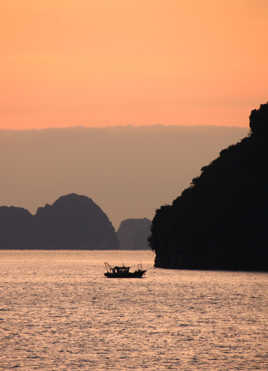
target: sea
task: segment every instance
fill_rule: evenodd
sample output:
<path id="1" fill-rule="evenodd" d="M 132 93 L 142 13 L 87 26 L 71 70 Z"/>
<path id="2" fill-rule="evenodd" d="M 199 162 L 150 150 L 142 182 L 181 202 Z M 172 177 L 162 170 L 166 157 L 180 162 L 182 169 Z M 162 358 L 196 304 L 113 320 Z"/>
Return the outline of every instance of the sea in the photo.
<path id="1" fill-rule="evenodd" d="M 170 270 L 153 268 L 154 254 L 150 251 L 2 251 L 0 253 L 0 370 L 127 370 L 268 370 L 268 273 L 212 271 Z M 131 265 L 142 264 L 147 271 L 145 277 L 140 279 L 109 279 L 104 276 L 104 262 L 117 265 Z"/>

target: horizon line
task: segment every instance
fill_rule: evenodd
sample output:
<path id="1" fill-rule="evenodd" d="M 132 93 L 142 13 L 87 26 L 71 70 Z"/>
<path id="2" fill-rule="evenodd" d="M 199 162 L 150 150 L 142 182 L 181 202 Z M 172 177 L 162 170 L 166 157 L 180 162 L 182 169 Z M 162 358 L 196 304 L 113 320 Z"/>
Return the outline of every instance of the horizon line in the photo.
<path id="1" fill-rule="evenodd" d="M 0 128 L 0 132 L 37 132 L 55 130 L 90 129 L 97 129 L 101 130 L 106 129 L 139 129 L 162 128 L 211 128 L 209 127 L 216 128 L 226 128 L 233 129 L 231 128 L 245 129 L 249 129 L 249 126 L 244 124 L 231 125 L 217 124 L 161 124 L 155 123 L 157 124 L 145 125 L 140 125 L 132 124 L 120 125 L 98 126 L 75 125 L 65 126 L 61 127 L 61 126 L 50 127 L 38 128 L 22 128 L 24 129 L 16 128 Z"/>

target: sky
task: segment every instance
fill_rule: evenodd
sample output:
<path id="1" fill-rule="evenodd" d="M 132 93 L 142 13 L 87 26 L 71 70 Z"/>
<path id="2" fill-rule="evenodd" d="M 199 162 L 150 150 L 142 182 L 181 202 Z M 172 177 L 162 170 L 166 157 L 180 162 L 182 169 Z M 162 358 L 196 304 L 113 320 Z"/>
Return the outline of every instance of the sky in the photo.
<path id="1" fill-rule="evenodd" d="M 37 129 L 53 127 L 84 126 L 100 126 L 149 125 L 159 124 L 170 125 L 206 125 L 247 126 L 249 111 L 268 101 L 268 49 L 268 0 L 37 0 L 8 0 L 0 2 L 0 77 L 2 93 L 0 97 L 0 129 Z"/>
<path id="2" fill-rule="evenodd" d="M 9 131 L 0 130 L 0 158 L 1 180 L 0 205 L 23 207 L 35 214 L 38 207 L 53 203 L 58 197 L 71 193 L 81 194 L 89 197 L 102 208 L 117 229 L 122 220 L 130 218 L 153 218 L 156 209 L 165 204 L 169 204 L 178 197 L 182 190 L 189 186 L 192 179 L 200 174 L 200 168 L 208 164 L 218 156 L 220 150 L 236 142 L 248 134 L 248 129 L 240 127 L 192 126 L 160 126 L 95 128 L 66 128 L 39 130 Z"/>

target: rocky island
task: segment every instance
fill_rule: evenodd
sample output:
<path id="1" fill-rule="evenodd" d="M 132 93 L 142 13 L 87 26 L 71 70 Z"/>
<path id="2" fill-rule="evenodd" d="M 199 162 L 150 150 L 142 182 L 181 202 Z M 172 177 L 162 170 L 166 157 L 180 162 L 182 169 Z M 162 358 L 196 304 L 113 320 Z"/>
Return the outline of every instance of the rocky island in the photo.
<path id="1" fill-rule="evenodd" d="M 88 197 L 75 194 L 69 194 L 59 198 L 53 204 L 38 208 L 37 212 L 34 216 L 28 211 L 22 208 L 14 207 L 0 207 L 0 249 L 67 249 L 82 250 L 105 249 L 118 249 L 119 245 L 117 237 L 113 226 L 105 213 Z"/>
<path id="2" fill-rule="evenodd" d="M 149 242 L 155 253 L 155 266 L 166 268 L 197 269 L 252 270 L 268 271 L 268 235 L 267 231 L 268 211 L 268 178 L 267 174 L 268 152 L 268 102 L 251 112 L 249 120 L 250 131 L 249 135 L 236 144 L 221 151 L 219 157 L 201 169 L 201 175 L 193 179 L 191 185 L 170 205 L 164 205 L 157 210 L 153 220 Z"/>
<path id="3" fill-rule="evenodd" d="M 120 249 L 133 250 L 142 250 L 149 249 L 148 240 L 150 233 L 151 221 L 146 218 L 139 219 L 138 217 L 134 219 L 127 219 L 122 221 L 117 232 L 117 236 L 119 241 Z"/>

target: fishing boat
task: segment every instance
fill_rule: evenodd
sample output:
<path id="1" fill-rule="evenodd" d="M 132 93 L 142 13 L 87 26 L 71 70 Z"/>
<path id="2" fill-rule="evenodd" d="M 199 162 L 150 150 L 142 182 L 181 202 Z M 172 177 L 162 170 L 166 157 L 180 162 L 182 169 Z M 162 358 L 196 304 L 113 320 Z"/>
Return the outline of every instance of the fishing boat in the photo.
<path id="1" fill-rule="evenodd" d="M 134 271 L 130 271 L 131 266 L 124 266 L 126 265 L 118 266 L 111 266 L 107 263 L 103 263 L 105 264 L 106 271 L 104 274 L 106 277 L 111 278 L 141 278 L 145 274 L 146 270 L 143 270 L 141 265 L 138 265 L 137 269 Z"/>

